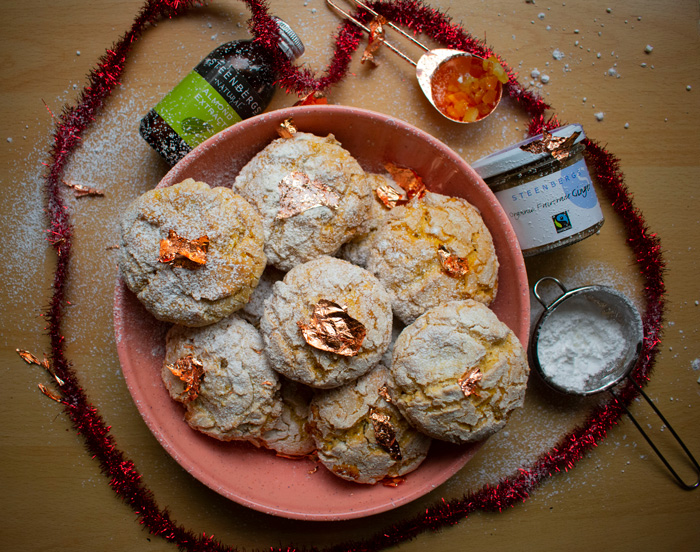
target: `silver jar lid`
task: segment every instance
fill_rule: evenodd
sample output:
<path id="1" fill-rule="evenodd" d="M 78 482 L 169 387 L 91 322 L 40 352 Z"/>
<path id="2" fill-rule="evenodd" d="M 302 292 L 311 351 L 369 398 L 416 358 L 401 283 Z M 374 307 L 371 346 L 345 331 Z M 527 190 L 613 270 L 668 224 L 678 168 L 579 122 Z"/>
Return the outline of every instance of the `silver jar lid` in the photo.
<path id="1" fill-rule="evenodd" d="M 280 37 L 279 48 L 291 59 L 297 59 L 304 53 L 305 48 L 300 38 L 286 22 L 279 18 L 273 16 L 273 20 L 277 23 L 280 33 Z"/>
<path id="2" fill-rule="evenodd" d="M 484 180 L 514 170 L 545 158 L 551 155 L 548 153 L 531 153 L 521 148 L 537 140 L 541 140 L 543 135 L 539 134 L 482 158 L 470 165 Z M 580 133 L 574 141 L 575 144 L 581 142 L 585 137 L 581 124 L 571 124 L 566 126 L 560 127 L 551 131 L 552 136 L 566 138 L 572 135 L 576 132 Z"/>

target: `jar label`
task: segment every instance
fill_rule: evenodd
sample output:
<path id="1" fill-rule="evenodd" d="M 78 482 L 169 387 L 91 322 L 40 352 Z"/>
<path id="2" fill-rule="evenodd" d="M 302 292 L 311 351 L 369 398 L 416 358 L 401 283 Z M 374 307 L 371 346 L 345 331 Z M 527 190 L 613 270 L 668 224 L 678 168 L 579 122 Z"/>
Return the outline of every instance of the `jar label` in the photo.
<path id="1" fill-rule="evenodd" d="M 192 71 L 169 93 L 153 108 L 186 143 L 193 148 L 218 132 L 242 120 L 241 116 L 220 93 L 216 90 L 200 75 L 196 71 Z"/>
<path id="2" fill-rule="evenodd" d="M 528 182 L 494 193 L 504 208 L 517 235 L 521 249 L 525 251 L 560 241 L 595 226 L 604 219 L 584 158 L 562 169 Z"/>
<path id="3" fill-rule="evenodd" d="M 244 71 L 240 71 L 233 67 L 234 62 L 229 62 L 213 57 L 207 57 L 196 66 L 194 71 L 202 76 L 224 99 L 244 120 L 261 113 L 266 104 L 244 75 Z"/>

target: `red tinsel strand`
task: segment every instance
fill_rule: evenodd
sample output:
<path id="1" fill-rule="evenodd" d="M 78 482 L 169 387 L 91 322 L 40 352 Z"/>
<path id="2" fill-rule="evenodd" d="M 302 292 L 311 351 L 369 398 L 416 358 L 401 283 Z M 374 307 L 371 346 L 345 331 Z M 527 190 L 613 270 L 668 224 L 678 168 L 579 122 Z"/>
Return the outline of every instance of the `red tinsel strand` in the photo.
<path id="1" fill-rule="evenodd" d="M 58 193 L 59 177 L 67 160 L 79 142 L 79 137 L 104 99 L 118 82 L 130 44 L 137 40 L 146 23 L 181 12 L 197 2 L 154 1 L 148 3 L 119 47 L 109 51 L 106 59 L 90 79 L 94 86 L 86 89 L 76 110 L 83 110 L 79 117 L 65 116 L 57 126 L 53 160 L 47 180 L 49 212 L 51 220 L 50 239 L 57 251 L 59 260 L 55 276 L 54 300 L 48 320 L 56 359 L 71 378 L 70 388 L 63 391 L 73 407 L 68 409 L 76 428 L 85 438 L 87 447 L 100 462 L 117 494 L 129 503 L 150 531 L 188 550 L 230 550 L 204 534 L 200 537 L 174 524 L 166 512 L 159 510 L 149 490 L 142 485 L 140 474 L 115 446 L 107 428 L 94 408 L 87 404 L 84 394 L 63 357 L 63 339 L 59 332 L 65 280 L 67 276 L 71 231 L 67 213 Z M 434 530 L 457 522 L 477 509 L 500 510 L 528 497 L 531 490 L 543 479 L 559 471 L 570 469 L 601 439 L 621 416 L 621 407 L 613 401 L 596 409 L 582 426 L 563 439 L 561 445 L 548 453 L 529 470 L 520 470 L 518 475 L 504 480 L 497 487 L 487 487 L 460 500 L 440 503 L 414 519 L 396 525 L 367 541 L 334 547 L 328 550 L 377 550 L 412 538 L 428 529 Z M 660 247 L 655 236 L 648 236 L 641 216 L 632 205 L 615 158 L 596 145 L 589 145 L 589 154 L 594 157 L 594 171 L 611 197 L 614 208 L 629 227 L 629 244 L 635 252 L 647 285 L 647 307 L 644 319 L 648 337 L 638 371 L 647 377 L 654 360 L 663 311 L 663 286 Z M 391 4 L 373 3 L 376 10 L 396 22 L 428 35 L 447 46 L 484 55 L 491 52 L 484 45 L 474 40 L 442 14 L 415 1 L 398 1 Z M 287 59 L 283 67 L 282 86 L 301 95 L 308 90 L 321 90 L 337 82 L 344 76 L 352 54 L 359 43 L 360 33 L 346 23 L 338 33 L 334 57 L 324 77 L 317 78 L 308 70 L 294 68 Z M 508 93 L 531 117 L 530 134 L 558 125 L 555 117 L 545 120 L 545 111 L 550 107 L 536 95 L 522 89 L 509 69 Z M 253 33 L 268 45 L 277 44 L 277 28 L 269 21 L 265 2 L 246 1 L 253 13 Z M 636 393 L 625 388 L 623 400 L 631 400 Z"/>
<path id="2" fill-rule="evenodd" d="M 60 328 L 63 312 L 71 249 L 72 230 L 68 212 L 61 198 L 61 177 L 68 161 L 80 142 L 80 138 L 114 88 L 119 84 L 119 79 L 124 69 L 127 53 L 148 25 L 164 17 L 172 17 L 201 2 L 195 1 L 182 1 L 160 2 L 152 0 L 145 5 L 130 30 L 113 49 L 108 51 L 88 78 L 89 84 L 82 92 L 76 105 L 64 110 L 57 122 L 47 172 L 44 177 L 47 199 L 47 214 L 49 218 L 48 240 L 57 252 L 57 266 L 54 274 L 53 293 L 46 315 L 47 327 L 51 341 L 51 356 L 54 370 L 65 383 L 60 390 L 67 401 L 66 411 L 78 433 L 83 436 L 88 450 L 100 463 L 102 471 L 110 477 L 110 484 L 117 494 L 141 514 L 143 522 L 155 533 L 169 533 L 164 537 L 178 542 L 195 541 L 189 531 L 173 524 L 165 513 L 161 513 L 150 492 L 140 482 L 141 477 L 135 467 L 115 446 L 109 431 L 96 409 L 88 403 L 86 396 L 64 355 L 64 340 Z M 204 542 L 208 550 L 212 542 L 208 537 Z"/>
<path id="3" fill-rule="evenodd" d="M 286 55 L 281 52 L 277 45 L 279 41 L 279 31 L 277 25 L 267 11 L 265 2 L 257 2 L 253 0 L 243 0 L 252 12 L 251 31 L 257 41 L 268 49 L 273 60 L 279 76 L 277 84 L 287 92 L 296 92 L 300 97 L 312 91 L 325 91 L 332 86 L 338 83 L 346 74 L 352 58 L 352 54 L 359 45 L 362 32 L 349 22 L 345 23 L 341 28 L 336 38 L 336 46 L 332 58 L 323 75 L 317 78 L 309 68 L 294 66 Z"/>
<path id="4" fill-rule="evenodd" d="M 641 214 L 634 204 L 630 193 L 623 181 L 618 159 L 604 150 L 600 145 L 587 138 L 586 143 L 586 153 L 588 162 L 594 169 L 599 185 L 615 211 L 624 221 L 628 244 L 634 253 L 641 274 L 646 284 L 644 289 L 646 308 L 642 316 L 644 329 L 645 343 L 640 361 L 633 372 L 633 376 L 638 383 L 648 380 L 658 349 L 663 319 L 665 286 L 663 278 L 665 267 L 660 241 L 655 234 L 651 234 Z M 635 397 L 637 392 L 629 392 Z"/>

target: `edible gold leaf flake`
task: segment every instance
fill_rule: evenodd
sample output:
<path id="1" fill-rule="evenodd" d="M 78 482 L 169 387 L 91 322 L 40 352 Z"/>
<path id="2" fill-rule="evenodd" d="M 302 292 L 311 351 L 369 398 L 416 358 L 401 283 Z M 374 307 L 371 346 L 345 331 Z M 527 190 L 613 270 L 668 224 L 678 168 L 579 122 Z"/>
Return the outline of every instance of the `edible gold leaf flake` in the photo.
<path id="1" fill-rule="evenodd" d="M 293 105 L 296 106 L 319 105 L 324 105 L 328 104 L 328 100 L 322 92 L 318 91 L 313 91 L 302 98 Z"/>
<path id="2" fill-rule="evenodd" d="M 450 276 L 455 277 L 459 277 L 463 276 L 469 272 L 469 267 L 467 259 L 461 258 L 443 245 L 438 246 L 438 255 L 442 269 Z"/>
<path id="3" fill-rule="evenodd" d="M 388 487 L 397 487 L 406 481 L 406 478 L 402 476 L 387 476 L 381 480 L 382 485 Z"/>
<path id="4" fill-rule="evenodd" d="M 361 58 L 361 63 L 363 64 L 367 61 L 371 62 L 373 66 L 379 65 L 374 56 L 384 41 L 385 32 L 384 30 L 384 26 L 387 22 L 386 18 L 378 14 L 369 24 L 369 36 L 368 43 Z"/>
<path id="5" fill-rule="evenodd" d="M 175 363 L 166 365 L 166 367 L 173 375 L 181 380 L 185 385 L 184 393 L 188 396 L 185 397 L 184 402 L 189 402 L 197 398 L 200 391 L 201 380 L 204 374 L 203 363 L 190 354 L 184 357 L 178 359 Z"/>
<path id="6" fill-rule="evenodd" d="M 378 392 L 379 396 L 389 403 L 393 403 L 387 387 L 386 385 L 382 385 L 379 389 Z"/>
<path id="7" fill-rule="evenodd" d="M 23 360 L 29 364 L 37 365 L 43 367 L 55 380 L 59 386 L 63 386 L 65 383 L 54 371 L 50 364 L 49 360 L 45 355 L 43 361 L 41 361 L 35 356 L 29 352 L 25 350 L 21 349 L 16 349 L 16 351 L 20 356 Z"/>
<path id="8" fill-rule="evenodd" d="M 394 179 L 397 184 L 406 192 L 407 198 L 409 201 L 415 197 L 420 198 L 424 196 L 427 190 L 422 180 L 415 171 L 409 168 L 400 167 L 392 163 L 386 163 L 385 166 L 386 169 Z"/>
<path id="9" fill-rule="evenodd" d="M 104 196 L 104 192 L 100 190 L 76 183 L 63 181 L 64 185 L 72 189 L 73 189 L 75 197 L 78 198 L 88 196 Z"/>
<path id="10" fill-rule="evenodd" d="M 38 384 L 38 386 L 40 390 L 44 395 L 53 400 L 60 403 L 65 404 L 66 404 L 63 398 L 60 396 L 54 393 L 44 385 L 42 384 Z"/>
<path id="11" fill-rule="evenodd" d="M 466 372 L 458 381 L 461 390 L 465 397 L 469 397 L 473 394 L 477 394 L 477 389 L 482 378 L 482 371 L 478 368 L 472 368 Z"/>
<path id="12" fill-rule="evenodd" d="M 392 187 L 388 185 L 380 185 L 375 191 L 378 198 L 385 207 L 391 209 L 399 205 L 405 204 L 408 200 Z"/>
<path id="13" fill-rule="evenodd" d="M 186 268 L 194 269 L 206 264 L 209 239 L 206 235 L 194 240 L 189 240 L 178 235 L 175 231 L 171 229 L 167 238 L 160 240 L 159 262 L 168 263 Z"/>
<path id="14" fill-rule="evenodd" d="M 19 355 L 26 363 L 30 364 L 34 364 L 48 368 L 48 361 L 46 358 L 44 362 L 47 364 L 42 363 L 38 358 L 29 352 L 25 350 L 20 349 L 16 349 L 16 351 Z"/>
<path id="15" fill-rule="evenodd" d="M 372 422 L 376 440 L 380 447 L 389 453 L 392 460 L 399 461 L 402 459 L 402 454 L 398 443 L 396 439 L 396 433 L 391 421 L 390 416 L 382 413 L 374 409 L 370 409 L 369 417 Z"/>
<path id="16" fill-rule="evenodd" d="M 318 349 L 335 353 L 344 356 L 356 356 L 366 335 L 366 329 L 363 324 L 349 315 L 346 307 L 328 300 L 322 299 L 315 305 L 311 320 L 308 325 L 297 322 L 305 340 L 310 345 Z"/>
<path id="17" fill-rule="evenodd" d="M 340 197 L 337 191 L 321 182 L 316 180 L 311 180 L 308 175 L 302 172 L 293 172 L 283 178 L 279 184 L 280 206 L 276 219 L 282 219 L 289 218 L 315 207 L 324 206 L 334 209 L 338 207 Z"/>
<path id="18" fill-rule="evenodd" d="M 283 120 L 277 128 L 277 132 L 280 137 L 287 139 L 292 138 L 297 131 L 297 129 L 294 124 L 293 119 L 290 118 Z"/>
<path id="19" fill-rule="evenodd" d="M 561 161 L 569 157 L 572 148 L 576 140 L 581 133 L 578 130 L 567 137 L 554 137 L 549 131 L 543 131 L 541 140 L 536 140 L 528 144 L 521 146 L 522 150 L 535 154 L 545 153 L 549 153 L 556 159 Z"/>

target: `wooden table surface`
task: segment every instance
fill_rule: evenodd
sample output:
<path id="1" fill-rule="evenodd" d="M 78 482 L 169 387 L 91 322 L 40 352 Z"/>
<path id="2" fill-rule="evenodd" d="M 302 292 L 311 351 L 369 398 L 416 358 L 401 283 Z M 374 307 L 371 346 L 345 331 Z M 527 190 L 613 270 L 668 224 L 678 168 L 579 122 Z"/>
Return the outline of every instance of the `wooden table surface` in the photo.
<path id="1" fill-rule="evenodd" d="M 436 0 L 431 5 L 447 13 L 473 35 L 486 40 L 519 75 L 520 83 L 536 88 L 564 122 L 581 122 L 587 134 L 619 158 L 627 185 L 650 230 L 660 237 L 666 263 L 667 306 L 661 352 L 647 390 L 696 456 L 700 458 L 700 286 L 698 282 L 700 147 L 700 66 L 699 8 L 697 0 L 546 1 L 502 0 L 471 2 Z M 73 102 L 100 56 L 128 29 L 142 4 L 141 0 L 60 1 L 3 2 L 4 38 L 0 46 L 2 259 L 0 369 L 2 376 L 0 475 L 3 509 L 0 537 L 2 550 L 175 550 L 175 546 L 145 531 L 134 512 L 115 495 L 59 405 L 40 394 L 36 384 L 50 382 L 42 369 L 22 363 L 14 349 L 26 349 L 39 356 L 49 351 L 42 314 L 50 296 L 55 257 L 44 241 L 42 170 L 50 142 L 54 115 Z M 156 184 L 167 168 L 138 136 L 138 119 L 207 53 L 221 42 L 246 37 L 247 8 L 243 2 L 219 1 L 149 29 L 132 51 L 122 83 L 88 131 L 66 174 L 67 179 L 106 190 L 105 197 L 76 200 L 65 191 L 75 230 L 64 330 L 69 358 L 91 402 L 96 405 L 120 448 L 136 465 L 159 505 L 167 509 L 174 520 L 197 533 L 204 531 L 236 549 L 317 546 L 367 539 L 398 522 L 419 514 L 442 497 L 457 497 L 526 468 L 583 418 L 589 402 L 555 400 L 533 381 L 525 408 L 458 474 L 426 497 L 388 513 L 342 522 L 304 522 L 268 516 L 223 498 L 191 477 L 161 447 L 141 419 L 121 375 L 112 328 L 112 292 L 116 275 L 114 250 L 119 214 L 132 199 Z M 397 545 L 395 550 L 700 550 L 700 491 L 686 492 L 676 485 L 629 420 L 624 419 L 571 471 L 548 478 L 525 502 L 500 513 L 475 513 L 451 527 Z M 470 162 L 524 137 L 526 117 L 506 101 L 492 118 L 466 129 L 436 116 L 418 90 L 412 68 L 388 51 L 381 52 L 376 70 L 358 64 L 360 50 L 347 77 L 329 93 L 330 102 L 388 113 L 434 134 Z M 597 283 L 612 285 L 641 303 L 641 283 L 618 217 L 605 205 L 606 222 L 598 235 L 563 250 L 527 261 L 530 284 L 543 275 L 556 275 L 570 285 Z M 269 8 L 295 27 L 308 48 L 301 62 L 318 73 L 326 67 L 339 19 L 321 0 L 270 0 Z M 678 465 L 685 479 L 695 478 L 645 404 L 636 401 L 632 409 Z M 278 92 L 270 109 L 291 105 L 297 99 Z"/>

